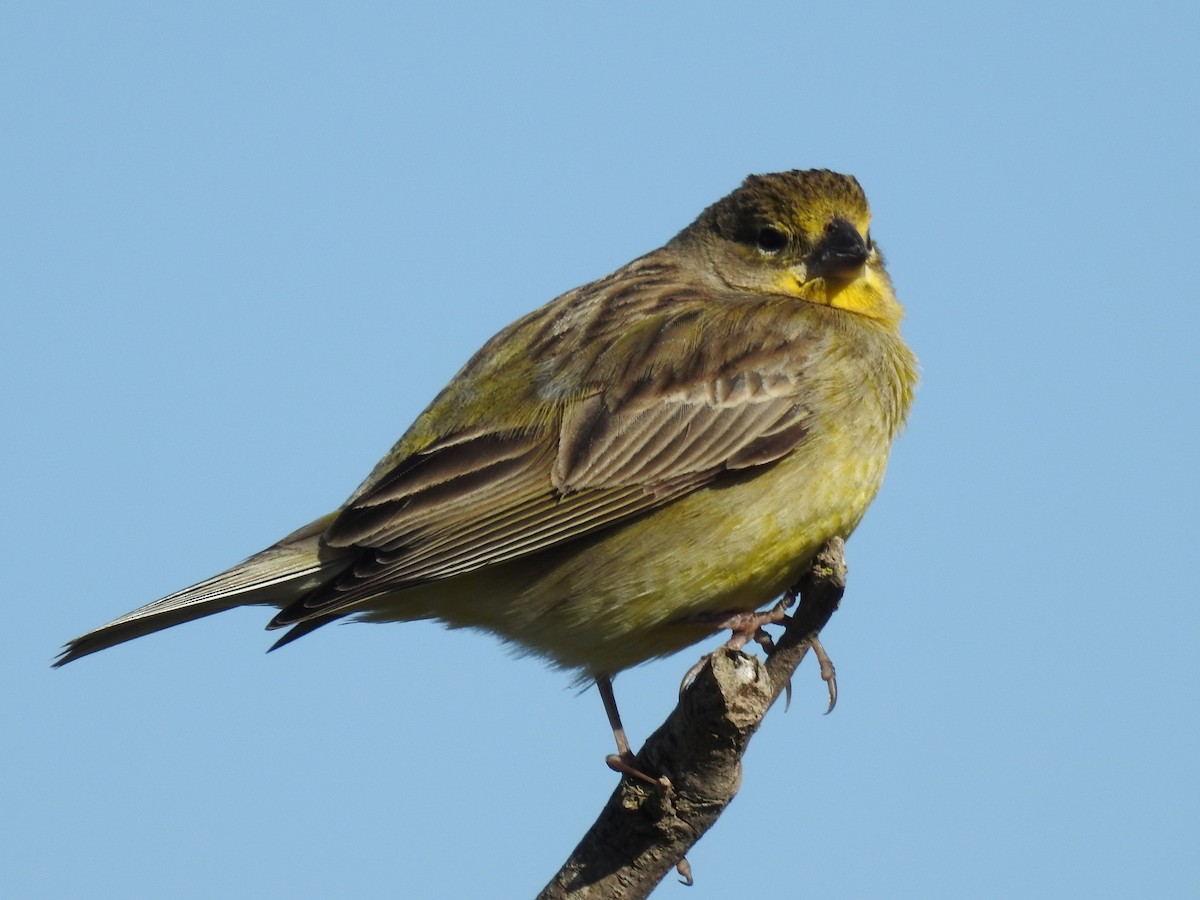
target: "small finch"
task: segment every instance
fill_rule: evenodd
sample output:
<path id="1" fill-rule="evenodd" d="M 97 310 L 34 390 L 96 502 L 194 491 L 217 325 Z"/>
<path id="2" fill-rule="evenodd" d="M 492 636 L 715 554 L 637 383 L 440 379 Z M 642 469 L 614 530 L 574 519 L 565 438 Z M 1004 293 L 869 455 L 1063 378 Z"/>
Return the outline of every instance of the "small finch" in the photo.
<path id="1" fill-rule="evenodd" d="M 135 610 L 66 644 L 56 666 L 163 628 L 247 604 L 279 608 L 267 628 L 287 628 L 275 648 L 347 615 L 370 623 L 436 619 L 452 627 L 476 627 L 598 683 L 624 760 L 632 759 L 617 719 L 610 678 L 622 670 L 702 641 L 735 617 L 761 609 L 794 584 L 827 539 L 850 536 L 880 487 L 892 442 L 905 421 L 917 380 L 915 358 L 899 334 L 902 310 L 870 233 L 867 199 L 855 178 L 822 169 L 752 176 L 662 247 L 595 281 L 568 292 L 503 329 L 472 357 L 342 506 L 223 573 Z"/>

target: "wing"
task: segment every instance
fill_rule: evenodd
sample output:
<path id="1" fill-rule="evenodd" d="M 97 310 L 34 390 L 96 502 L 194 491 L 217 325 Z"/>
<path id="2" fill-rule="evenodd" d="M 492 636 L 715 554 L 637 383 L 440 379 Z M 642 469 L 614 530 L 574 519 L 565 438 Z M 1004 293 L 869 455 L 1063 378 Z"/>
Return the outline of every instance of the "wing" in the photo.
<path id="1" fill-rule="evenodd" d="M 528 357 L 551 360 L 532 381 L 537 397 L 553 397 L 565 382 L 577 390 L 564 403 L 543 400 L 533 427 L 518 429 L 466 428 L 426 444 L 375 476 L 339 515 L 324 537 L 330 548 L 360 548 L 357 560 L 335 583 L 281 612 L 272 627 L 332 617 L 371 597 L 533 554 L 604 529 L 669 503 L 709 483 L 727 471 L 768 465 L 801 444 L 811 425 L 805 375 L 812 343 L 803 327 L 771 328 L 775 317 L 788 314 L 780 305 L 768 316 L 712 314 L 710 304 L 677 300 L 600 335 L 587 319 L 566 325 L 551 315 L 524 324 L 554 338 L 554 353 L 538 347 L 536 334 Z M 470 362 L 458 378 L 493 384 L 503 382 L 473 370 Z"/>

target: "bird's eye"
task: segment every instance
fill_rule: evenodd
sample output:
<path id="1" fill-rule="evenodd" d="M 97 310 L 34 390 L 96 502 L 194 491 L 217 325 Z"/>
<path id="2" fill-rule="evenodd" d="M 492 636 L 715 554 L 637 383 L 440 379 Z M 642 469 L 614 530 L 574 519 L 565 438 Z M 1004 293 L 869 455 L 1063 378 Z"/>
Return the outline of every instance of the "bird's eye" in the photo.
<path id="1" fill-rule="evenodd" d="M 772 254 L 779 252 L 787 246 L 788 240 L 786 233 L 779 229 L 772 226 L 762 226 L 755 236 L 755 243 L 759 250 Z"/>

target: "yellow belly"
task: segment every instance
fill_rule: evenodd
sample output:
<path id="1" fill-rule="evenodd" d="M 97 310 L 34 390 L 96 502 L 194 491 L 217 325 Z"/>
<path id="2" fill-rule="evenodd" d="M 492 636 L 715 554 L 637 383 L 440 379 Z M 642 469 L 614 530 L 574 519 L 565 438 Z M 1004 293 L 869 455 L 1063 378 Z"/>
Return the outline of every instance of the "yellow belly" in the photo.
<path id="1" fill-rule="evenodd" d="M 570 545 L 375 600 L 360 616 L 372 622 L 436 618 L 454 627 L 480 627 L 561 666 L 582 669 L 590 675 L 609 674 L 676 651 L 713 634 L 712 626 L 685 625 L 690 616 L 759 609 L 794 584 L 820 546 L 833 535 L 845 537 L 856 527 L 882 481 L 889 441 L 881 435 L 847 441 L 845 435 L 828 434 L 774 465 L 710 486 L 634 521 Z"/>

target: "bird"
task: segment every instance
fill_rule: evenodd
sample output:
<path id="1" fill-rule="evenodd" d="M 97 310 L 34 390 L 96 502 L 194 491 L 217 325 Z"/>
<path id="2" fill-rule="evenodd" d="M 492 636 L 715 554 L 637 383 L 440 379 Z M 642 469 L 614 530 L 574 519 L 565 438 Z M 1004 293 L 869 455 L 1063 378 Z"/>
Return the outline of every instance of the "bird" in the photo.
<path id="1" fill-rule="evenodd" d="M 272 650 L 345 616 L 376 624 L 431 619 L 452 627 L 481 629 L 599 688 L 619 748 L 609 765 L 629 772 L 633 757 L 618 714 L 611 681 L 622 670 L 675 653 L 762 609 L 793 586 L 825 541 L 853 533 L 880 487 L 893 442 L 905 424 L 918 380 L 916 359 L 900 333 L 903 310 L 871 233 L 868 199 L 856 178 L 822 168 L 752 175 L 659 248 L 524 315 L 487 341 L 449 382 L 342 506 L 220 574 L 136 609 L 65 644 L 55 667 L 132 639 L 235 607 L 259 605 L 277 609 L 267 629 L 287 629 Z"/>

